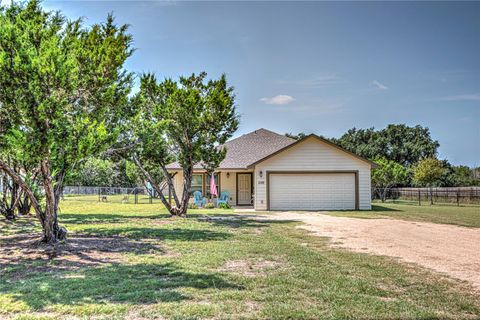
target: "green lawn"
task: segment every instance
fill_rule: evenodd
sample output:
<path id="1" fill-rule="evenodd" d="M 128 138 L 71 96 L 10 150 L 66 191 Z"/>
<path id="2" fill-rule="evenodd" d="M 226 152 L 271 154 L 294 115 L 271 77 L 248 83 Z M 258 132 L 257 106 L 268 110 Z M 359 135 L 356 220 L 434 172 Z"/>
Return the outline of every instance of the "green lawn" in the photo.
<path id="1" fill-rule="evenodd" d="M 480 206 L 467 206 L 441 205 L 430 205 L 426 204 L 421 206 L 405 204 L 381 203 L 374 203 L 371 211 L 337 211 L 329 212 L 330 215 L 341 216 L 364 218 L 382 218 L 387 217 L 407 220 L 438 223 L 445 224 L 452 224 L 469 227 L 475 227 L 480 228 Z"/>
<path id="2" fill-rule="evenodd" d="M 35 220 L 23 219 L 13 224 L 0 219 L 1 234 L 0 253 L 0 318 L 37 319 L 77 318 L 82 319 L 354 319 L 390 319 L 394 318 L 411 319 L 478 319 L 480 315 L 479 297 L 474 295 L 470 286 L 387 258 L 330 249 L 323 238 L 311 236 L 307 232 L 296 228 L 294 222 L 267 221 L 261 222 L 233 214 L 232 210 L 192 210 L 188 219 L 168 218 L 160 205 L 108 203 L 91 203 L 70 198 L 61 205 L 60 221 L 71 231 L 68 244 L 60 246 L 61 251 L 56 254 L 33 248 L 27 235 L 39 230 Z"/>

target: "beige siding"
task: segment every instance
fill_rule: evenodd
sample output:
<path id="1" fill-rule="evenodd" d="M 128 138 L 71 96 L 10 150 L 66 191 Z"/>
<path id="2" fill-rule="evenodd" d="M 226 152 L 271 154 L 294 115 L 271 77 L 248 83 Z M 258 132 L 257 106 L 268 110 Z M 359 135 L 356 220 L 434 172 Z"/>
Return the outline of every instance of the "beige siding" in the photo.
<path id="1" fill-rule="evenodd" d="M 228 179 L 227 176 L 227 172 L 221 172 L 220 177 L 220 188 L 221 188 L 220 192 L 227 191 L 229 192 L 229 204 L 231 205 L 235 205 L 236 203 L 236 181 L 235 172 L 230 172 Z"/>
<path id="2" fill-rule="evenodd" d="M 229 204 L 235 207 L 236 203 L 236 172 L 252 172 L 252 170 L 244 170 L 242 171 L 229 171 L 229 177 L 227 177 L 227 171 L 220 171 L 220 192 L 225 191 L 229 191 Z M 177 196 L 178 194 L 179 198 L 183 190 L 183 174 L 181 171 L 177 171 L 177 173 L 174 178 L 174 185 L 177 192 Z"/>
<path id="3" fill-rule="evenodd" d="M 371 192 L 370 175 L 371 165 L 316 139 L 312 137 L 259 164 L 255 168 L 255 210 L 267 210 L 266 195 L 266 171 L 325 171 L 352 170 L 359 171 L 359 208 L 362 210 L 371 210 Z M 260 170 L 264 174 L 260 178 Z"/>
<path id="4" fill-rule="evenodd" d="M 237 201 L 236 197 L 237 189 L 236 174 L 238 173 L 253 172 L 250 170 L 244 170 L 240 171 L 221 171 L 220 182 L 221 191 L 220 192 L 224 191 L 228 191 L 230 199 L 229 202 L 230 205 L 235 206 Z M 229 173 L 229 177 L 227 179 L 227 172 Z"/>
<path id="5" fill-rule="evenodd" d="M 174 185 L 177 196 L 180 198 L 183 191 L 183 172 L 181 171 L 177 171 L 176 175 L 174 177 Z"/>

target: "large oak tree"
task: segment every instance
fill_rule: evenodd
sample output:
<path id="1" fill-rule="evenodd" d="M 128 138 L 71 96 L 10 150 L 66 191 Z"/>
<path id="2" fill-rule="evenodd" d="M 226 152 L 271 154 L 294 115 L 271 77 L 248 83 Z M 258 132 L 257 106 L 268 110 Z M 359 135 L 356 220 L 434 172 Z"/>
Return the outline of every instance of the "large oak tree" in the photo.
<path id="1" fill-rule="evenodd" d="M 44 12 L 37 1 L 33 0 L 25 5 L 14 3 L 9 8 L 0 8 L 0 115 L 3 126 L 0 130 L 2 153 L 14 158 L 19 157 L 38 174 L 41 193 L 26 178 L 32 172 L 18 172 L 4 159 L 0 157 L 0 170 L 7 174 L 23 190 L 30 200 L 43 227 L 43 242 L 54 243 L 63 238 L 67 230 L 59 227 L 57 216 L 59 201 L 65 176 L 80 160 L 103 151 L 116 136 L 115 125 L 121 113 L 121 108 L 126 105 L 133 77 L 123 69 L 123 64 L 132 53 L 132 38 L 127 32 L 127 25 L 117 26 L 112 16 L 108 17 L 105 23 L 86 27 L 81 20 L 69 21 L 58 12 Z M 40 195 L 45 199 L 40 202 Z"/>
<path id="2" fill-rule="evenodd" d="M 436 155 L 439 145 L 438 141 L 432 139 L 428 128 L 419 125 L 412 127 L 402 124 L 390 124 L 385 128 L 378 131 L 373 128 L 365 129 L 358 129 L 354 128 L 350 129 L 338 139 L 330 139 L 334 142 L 346 149 L 366 158 L 370 159 L 383 158 L 394 161 L 402 165 L 410 166 L 422 159 L 428 157 L 432 157 Z"/>

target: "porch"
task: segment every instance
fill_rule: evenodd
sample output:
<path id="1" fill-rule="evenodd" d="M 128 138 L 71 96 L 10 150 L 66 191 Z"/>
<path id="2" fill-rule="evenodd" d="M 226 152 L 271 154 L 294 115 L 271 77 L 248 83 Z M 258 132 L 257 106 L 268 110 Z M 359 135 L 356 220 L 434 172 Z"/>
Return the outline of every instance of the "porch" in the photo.
<path id="1" fill-rule="evenodd" d="M 230 206 L 242 208 L 253 208 L 254 186 L 254 175 L 253 170 L 223 170 L 214 173 L 218 196 L 222 192 L 227 191 L 229 194 L 228 202 Z M 192 179 L 191 194 L 196 191 L 200 191 L 204 197 L 211 200 L 210 187 L 210 182 L 211 176 L 207 174 L 204 170 L 196 170 L 193 174 Z M 177 190 L 177 194 L 183 193 L 183 174 L 181 171 L 177 171 L 174 177 L 175 190 Z"/>

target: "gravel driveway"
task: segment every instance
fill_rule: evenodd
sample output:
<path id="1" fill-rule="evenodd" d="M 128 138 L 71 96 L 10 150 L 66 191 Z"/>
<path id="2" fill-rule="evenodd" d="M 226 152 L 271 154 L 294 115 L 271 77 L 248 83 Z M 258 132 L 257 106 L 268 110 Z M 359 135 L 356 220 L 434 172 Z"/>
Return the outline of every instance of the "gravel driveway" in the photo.
<path id="1" fill-rule="evenodd" d="M 470 282 L 476 289 L 480 291 L 480 228 L 470 228 L 448 225 L 388 219 L 366 219 L 335 217 L 319 213 L 306 213 L 282 212 L 273 214 L 274 219 L 296 220 L 305 223 L 300 227 L 310 231 L 319 236 L 331 238 L 332 246 L 345 248 L 359 252 L 364 252 L 400 258 L 402 260 L 420 265 L 462 280 Z M 272 218 L 272 214 L 267 217 Z"/>

